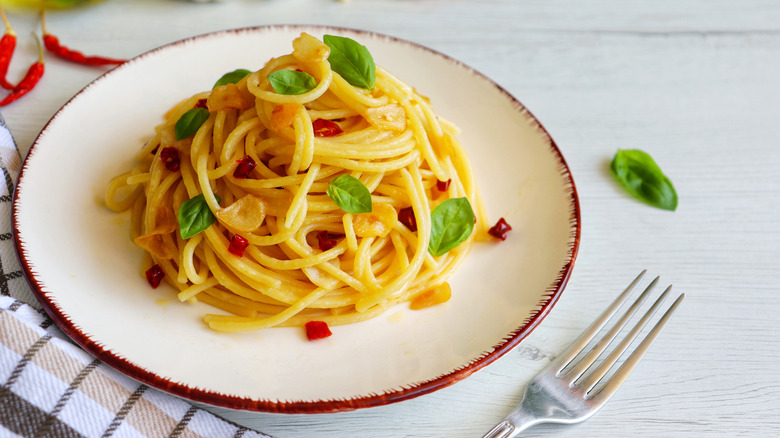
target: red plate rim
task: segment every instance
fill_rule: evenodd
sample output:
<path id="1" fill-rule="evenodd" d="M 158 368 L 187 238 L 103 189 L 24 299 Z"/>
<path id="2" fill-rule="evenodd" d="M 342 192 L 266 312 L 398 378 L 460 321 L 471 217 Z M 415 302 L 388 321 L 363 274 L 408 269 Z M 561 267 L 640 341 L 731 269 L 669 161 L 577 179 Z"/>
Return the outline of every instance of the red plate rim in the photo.
<path id="1" fill-rule="evenodd" d="M 282 30 L 316 30 L 342 32 L 370 36 L 412 46 L 443 58 L 469 71 L 492 85 L 510 100 L 518 111 L 524 112 L 536 125 L 538 130 L 548 139 L 550 147 L 558 162 L 571 200 L 569 223 L 569 251 L 565 262 L 553 283 L 548 286 L 538 309 L 485 355 L 444 375 L 403 388 L 354 398 L 308 401 L 279 401 L 239 397 L 196 388 L 169 380 L 134 364 L 94 341 L 74 324 L 58 305 L 43 292 L 43 288 L 24 249 L 24 243 L 19 231 L 19 218 L 16 211 L 19 203 L 19 191 L 15 189 L 13 197 L 13 229 L 14 245 L 24 274 L 36 297 L 48 315 L 67 335 L 88 352 L 111 367 L 149 386 L 193 401 L 230 409 L 287 414 L 340 412 L 385 405 L 418 397 L 454 384 L 496 360 L 514 348 L 533 331 L 550 312 L 560 297 L 572 273 L 580 244 L 581 226 L 580 209 L 576 187 L 569 168 L 561 152 L 548 132 L 530 111 L 505 89 L 480 72 L 443 53 L 410 41 L 370 31 L 339 27 L 308 25 L 266 25 L 220 31 L 199 35 L 170 43 L 144 53 L 129 60 L 128 64 L 136 62 L 167 48 L 186 44 L 195 40 L 222 34 Z M 72 97 L 52 118 L 44 127 L 41 133 L 45 132 L 49 126 L 71 102 L 97 82 L 111 76 L 114 71 L 124 66 L 120 66 L 97 78 Z M 28 166 L 28 158 L 35 153 L 40 137 L 40 133 L 29 150 L 20 171 L 16 187 L 20 185 Z"/>

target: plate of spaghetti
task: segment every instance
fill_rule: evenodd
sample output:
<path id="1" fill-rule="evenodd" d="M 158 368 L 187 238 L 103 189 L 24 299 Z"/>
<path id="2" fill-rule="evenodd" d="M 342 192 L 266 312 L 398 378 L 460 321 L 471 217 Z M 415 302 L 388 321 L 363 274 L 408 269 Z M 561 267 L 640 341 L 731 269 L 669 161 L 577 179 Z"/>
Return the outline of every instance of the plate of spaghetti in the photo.
<path id="1" fill-rule="evenodd" d="M 579 247 L 580 219 L 576 188 L 563 156 L 544 128 L 522 104 L 490 79 L 450 57 L 409 42 L 365 31 L 311 26 L 266 26 L 217 32 L 175 42 L 139 56 L 101 76 L 76 95 L 49 121 L 26 156 L 14 197 L 14 237 L 23 269 L 43 308 L 74 341 L 107 364 L 148 385 L 194 401 L 233 409 L 285 413 L 337 412 L 392 403 L 426 394 L 461 380 L 517 346 L 552 309 L 568 281 Z"/>

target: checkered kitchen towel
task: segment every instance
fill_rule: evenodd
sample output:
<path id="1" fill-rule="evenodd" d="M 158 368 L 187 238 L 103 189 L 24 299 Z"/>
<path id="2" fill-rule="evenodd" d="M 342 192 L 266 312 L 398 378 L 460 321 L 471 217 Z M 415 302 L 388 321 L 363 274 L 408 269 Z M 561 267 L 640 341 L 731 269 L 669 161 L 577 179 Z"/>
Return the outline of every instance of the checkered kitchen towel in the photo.
<path id="1" fill-rule="evenodd" d="M 66 437 L 205 437 L 270 437 L 231 423 L 175 397 L 150 388 L 108 367 L 69 341 L 40 308 L 24 278 L 14 250 L 11 229 L 11 204 L 13 189 L 21 164 L 21 158 L 11 135 L 0 115 L 0 167 L 4 181 L 0 189 L 0 437 Z"/>

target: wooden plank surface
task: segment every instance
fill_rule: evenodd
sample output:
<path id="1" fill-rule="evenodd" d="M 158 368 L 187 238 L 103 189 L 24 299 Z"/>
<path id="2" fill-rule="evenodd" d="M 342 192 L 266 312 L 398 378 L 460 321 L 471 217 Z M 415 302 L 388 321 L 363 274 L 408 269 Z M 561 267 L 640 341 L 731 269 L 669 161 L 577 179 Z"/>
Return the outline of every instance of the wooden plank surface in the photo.
<path id="1" fill-rule="evenodd" d="M 178 1 L 110 0 L 78 11 L 49 14 L 47 24 L 66 43 L 89 52 L 130 57 L 171 41 L 215 30 L 263 24 L 308 23 L 368 29 L 417 42 L 443 52 L 483 72 L 520 99 L 544 124 L 566 157 L 575 178 L 582 211 L 582 243 L 573 276 L 556 308 L 519 348 L 464 381 L 441 391 L 394 405 L 341 414 L 307 415 L 256 414 L 215 409 L 228 419 L 282 437 L 478 437 L 518 403 L 526 382 L 560 352 L 643 267 L 688 296 L 657 344 L 612 401 L 590 421 L 576 426 L 537 426 L 524 436 L 609 437 L 671 437 L 774 436 L 780 433 L 780 324 L 780 3 L 771 1 L 603 1 L 353 0 L 349 2 L 318 0 L 229 0 L 209 5 Z M 102 72 L 49 59 L 43 83 L 25 99 L 0 110 L 24 152 L 46 122 L 66 100 Z M 649 208 L 626 196 L 609 176 L 607 164 L 618 148 L 640 148 L 650 153 L 674 182 L 681 200 L 674 213 Z M 8 77 L 21 74 L 35 55 L 29 32 L 39 25 L 34 12 L 10 11 L 21 44 Z"/>

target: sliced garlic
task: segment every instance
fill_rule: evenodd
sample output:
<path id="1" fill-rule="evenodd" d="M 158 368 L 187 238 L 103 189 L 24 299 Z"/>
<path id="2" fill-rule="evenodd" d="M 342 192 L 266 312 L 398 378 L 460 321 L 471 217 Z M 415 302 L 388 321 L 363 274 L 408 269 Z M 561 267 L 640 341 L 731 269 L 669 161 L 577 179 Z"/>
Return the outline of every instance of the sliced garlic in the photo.
<path id="1" fill-rule="evenodd" d="M 451 297 L 451 286 L 446 282 L 424 291 L 416 296 L 410 303 L 410 309 L 414 310 L 418 310 L 447 302 Z"/>
<path id="2" fill-rule="evenodd" d="M 251 99 L 247 98 L 245 95 L 236 84 L 226 84 L 228 85 L 218 86 L 212 91 L 207 100 L 207 105 L 209 112 L 213 112 L 225 110 L 230 110 L 234 109 L 243 110 L 251 108 L 253 104 Z"/>
<path id="3" fill-rule="evenodd" d="M 270 119 L 270 126 L 272 130 L 277 131 L 283 130 L 291 126 L 298 112 L 303 110 L 303 106 L 296 103 L 286 103 L 275 106 L 272 111 Z"/>
<path id="4" fill-rule="evenodd" d="M 363 115 L 368 122 L 380 129 L 400 132 L 406 130 L 406 112 L 398 103 L 393 103 L 378 107 L 368 108 L 365 111 Z"/>
<path id="5" fill-rule="evenodd" d="M 247 233 L 255 231 L 262 225 L 266 215 L 267 206 L 264 200 L 258 196 L 251 194 L 247 194 L 228 206 L 217 211 L 215 215 L 219 221 L 231 229 Z"/>
<path id="6" fill-rule="evenodd" d="M 297 59 L 303 62 L 319 62 L 327 60 L 330 53 L 330 48 L 321 41 L 311 35 L 304 32 L 297 38 L 293 40 L 293 56 Z"/>
<path id="7" fill-rule="evenodd" d="M 373 237 L 384 237 L 392 230 L 398 220 L 396 211 L 391 205 L 385 204 L 379 204 L 373 206 L 372 212 L 368 213 L 362 213 L 354 215 L 353 220 L 353 225 L 354 231 L 357 236 L 362 238 Z"/>

